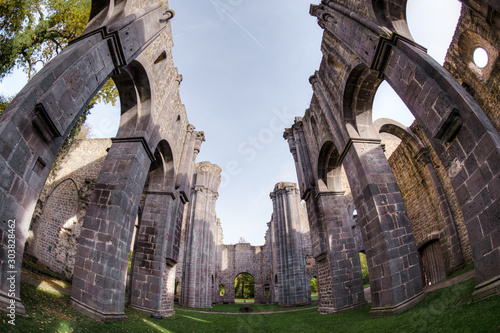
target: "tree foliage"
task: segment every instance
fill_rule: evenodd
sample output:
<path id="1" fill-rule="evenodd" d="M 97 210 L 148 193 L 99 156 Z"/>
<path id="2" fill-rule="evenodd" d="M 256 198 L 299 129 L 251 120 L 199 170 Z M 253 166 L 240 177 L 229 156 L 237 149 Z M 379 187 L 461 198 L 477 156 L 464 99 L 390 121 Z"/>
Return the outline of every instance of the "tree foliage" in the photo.
<path id="1" fill-rule="evenodd" d="M 315 277 L 313 277 L 310 282 L 311 292 L 312 293 L 318 293 L 317 278 Z"/>
<path id="2" fill-rule="evenodd" d="M 0 115 L 2 114 L 4 110 L 5 110 L 12 100 L 14 98 L 10 97 L 7 97 L 0 95 Z"/>
<path id="3" fill-rule="evenodd" d="M 68 42 L 82 34 L 87 23 L 91 7 L 91 1 L 67 0 L 13 0 L 13 1 L 0 1 L 0 42 L 2 46 L 0 61 L 0 79 L 12 72 L 15 65 L 22 68 L 30 78 L 34 75 L 39 67 L 44 65 L 64 49 Z"/>
<path id="4" fill-rule="evenodd" d="M 367 262 L 366 255 L 363 253 L 361 252 L 359 253 L 361 266 L 363 279 L 363 284 L 365 284 L 369 283 L 369 276 Z"/>

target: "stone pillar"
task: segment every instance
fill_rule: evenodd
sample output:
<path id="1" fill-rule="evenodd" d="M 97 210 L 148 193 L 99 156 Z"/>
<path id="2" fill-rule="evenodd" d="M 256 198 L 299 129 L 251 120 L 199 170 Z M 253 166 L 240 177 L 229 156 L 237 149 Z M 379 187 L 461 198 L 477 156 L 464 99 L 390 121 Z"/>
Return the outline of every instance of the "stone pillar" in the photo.
<path id="1" fill-rule="evenodd" d="M 278 304 L 281 306 L 294 306 L 308 304 L 311 302 L 309 288 L 309 282 L 306 275 L 305 260 L 305 253 L 302 238 L 303 237 L 299 212 L 298 207 L 300 201 L 295 183 L 277 183 L 274 190 L 270 195 L 273 202 L 273 218 L 272 223 L 276 232 L 275 239 L 277 254 L 277 266 L 279 293 L 279 300 Z"/>
<path id="2" fill-rule="evenodd" d="M 307 201 L 310 196 L 312 190 L 314 190 L 315 184 L 314 177 L 304 175 L 309 175 L 313 173 L 309 152 L 302 130 L 302 123 L 301 118 L 296 118 L 294 126 L 290 129 L 286 129 L 284 133 L 284 137 L 288 142 L 290 147 L 290 151 L 293 155 L 297 174 L 300 184 L 302 183 L 304 187 L 300 187 L 301 198 Z M 307 206 L 313 252 L 317 255 L 327 252 L 327 246 L 324 227 L 319 218 L 319 212 L 317 203 L 308 202 Z M 299 135 L 299 128 L 301 132 Z"/>
<path id="3" fill-rule="evenodd" d="M 218 194 L 218 190 L 221 180 L 221 168 L 208 162 L 202 162 L 195 165 L 195 174 L 193 180 L 193 190 L 191 193 L 190 209 L 187 224 L 185 254 L 183 266 L 183 275 L 181 283 L 182 286 L 179 303 L 183 306 L 198 308 L 210 308 L 212 304 L 212 273 L 215 269 L 215 255 L 209 255 L 214 252 L 216 237 L 216 224 L 215 205 Z"/>
<path id="4" fill-rule="evenodd" d="M 150 178 L 141 221 L 139 227 L 137 240 L 134 251 L 131 290 L 131 307 L 142 311 L 158 313 L 164 315 L 172 315 L 174 311 L 175 278 L 176 266 L 179 260 L 179 252 L 183 215 L 187 197 L 190 193 L 192 173 L 194 163 L 204 137 L 203 132 L 194 132 L 194 126 L 188 124 L 180 166 L 181 170 L 177 179 L 178 190 L 173 189 L 173 184 L 164 184 L 163 169 L 150 172 Z"/>
<path id="5" fill-rule="evenodd" d="M 335 313 L 358 307 L 365 304 L 359 255 L 357 251 L 343 192 L 329 191 L 325 190 L 318 193 L 314 185 L 314 180 L 306 181 L 308 188 L 301 189 L 302 197 L 306 202 L 311 235 L 313 256 L 316 261 L 318 275 L 319 313 Z M 301 174 L 308 174 L 310 178 L 314 172 L 311 165 L 308 148 L 305 137 L 301 118 L 296 118 L 295 123 L 291 129 L 287 129 L 284 136 L 288 140 L 291 152 L 294 156 L 297 172 Z"/>
<path id="6" fill-rule="evenodd" d="M 178 221 L 177 215 L 178 209 L 183 209 L 183 205 L 178 197 L 172 192 L 158 192 L 146 191 L 146 198 L 135 245 L 132 269 L 132 281 L 130 289 L 131 297 L 131 307 L 143 311 L 157 313 L 164 315 L 174 314 L 173 303 L 174 292 L 171 278 L 175 276 L 175 259 L 166 256 L 167 246 L 171 246 L 174 241 L 172 236 L 175 225 Z M 172 289 L 167 287 L 172 284 Z"/>
<path id="7" fill-rule="evenodd" d="M 373 140 L 353 139 L 344 150 L 345 156 L 343 163 L 346 170 L 354 170 L 354 175 L 349 178 L 350 185 L 357 210 L 367 257 L 370 279 L 372 302 L 372 309 L 370 314 L 374 316 L 384 316 L 397 314 L 412 306 L 421 299 L 423 283 L 416 245 L 401 194 L 384 153 L 379 143 Z"/>
<path id="8" fill-rule="evenodd" d="M 73 306 L 93 317 L 102 320 L 126 320 L 124 312 L 126 276 L 130 249 L 134 226 L 141 196 L 153 155 L 147 147 L 143 138 L 128 138 L 127 140 L 119 139 L 113 139 L 113 143 L 105 160 L 90 199 L 86 215 L 83 222 L 76 256 L 71 295 L 71 302 Z"/>
<path id="9" fill-rule="evenodd" d="M 320 307 L 319 311 L 322 313 L 336 313 L 359 307 L 366 304 L 363 287 L 363 281 L 359 253 L 357 248 L 345 199 L 344 192 L 332 192 L 324 191 L 317 194 L 316 200 L 319 202 L 327 235 L 328 247 L 328 252 L 323 261 L 322 265 L 328 264 L 330 275 L 323 277 L 322 285 L 326 284 L 330 284 L 330 294 L 323 292 L 324 300 L 320 302 Z"/>

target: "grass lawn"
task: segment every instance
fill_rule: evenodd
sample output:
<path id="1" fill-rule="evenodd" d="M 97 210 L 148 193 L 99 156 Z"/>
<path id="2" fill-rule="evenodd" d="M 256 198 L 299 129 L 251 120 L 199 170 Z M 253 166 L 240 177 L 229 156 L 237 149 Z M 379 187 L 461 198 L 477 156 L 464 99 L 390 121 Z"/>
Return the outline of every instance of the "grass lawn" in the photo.
<path id="1" fill-rule="evenodd" d="M 103 323 L 92 320 L 67 306 L 70 297 L 41 290 L 34 286 L 22 283 L 21 296 L 29 318 L 16 317 L 16 326 L 10 326 L 5 315 L 0 326 L 0 332 L 36 332 L 42 331 L 47 332 L 163 332 L 277 332 L 393 332 L 397 333 L 406 332 L 451 332 L 455 333 L 500 332 L 500 297 L 498 296 L 477 303 L 469 303 L 474 287 L 474 278 L 465 282 L 429 293 L 423 302 L 408 311 L 394 317 L 377 319 L 368 317 L 369 305 L 357 310 L 338 315 L 319 315 L 315 307 L 303 311 L 264 315 L 238 314 L 193 313 L 176 306 L 176 314 L 171 317 L 158 320 L 150 318 L 148 314 L 126 308 L 127 321 L 120 323 L 115 322 Z M 233 312 L 242 305 L 218 305 L 213 308 L 219 311 Z M 254 311 L 275 311 L 276 305 L 254 305 Z"/>

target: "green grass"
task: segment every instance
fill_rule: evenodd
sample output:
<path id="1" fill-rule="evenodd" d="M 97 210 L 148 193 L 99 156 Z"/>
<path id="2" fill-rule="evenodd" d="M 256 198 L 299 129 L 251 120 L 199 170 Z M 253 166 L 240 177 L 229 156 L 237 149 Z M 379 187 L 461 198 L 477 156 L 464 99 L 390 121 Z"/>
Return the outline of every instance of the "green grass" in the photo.
<path id="1" fill-rule="evenodd" d="M 67 283 L 71 283 L 71 279 L 62 274 L 54 272 L 51 270 L 45 267 L 38 264 L 25 259 L 23 259 L 22 264 L 22 268 L 37 274 L 40 274 L 47 277 L 60 280 L 65 282 Z"/>
<path id="2" fill-rule="evenodd" d="M 369 305 L 357 310 L 338 315 L 319 315 L 315 307 L 303 311 L 262 315 L 242 314 L 238 315 L 188 312 L 176 306 L 176 314 L 171 317 L 160 320 L 151 319 L 148 314 L 129 309 L 125 310 L 128 320 L 121 323 L 114 322 L 106 323 L 97 322 L 68 307 L 69 297 L 44 291 L 33 286 L 22 283 L 21 297 L 30 318 L 16 317 L 16 326 L 10 326 L 5 322 L 0 325 L 0 332 L 23 332 L 104 332 L 108 333 L 119 332 L 150 332 L 154 333 L 169 332 L 175 333 L 186 332 L 357 332 L 384 332 L 412 332 L 455 333 L 500 332 L 500 297 L 496 296 L 480 302 L 469 303 L 474 289 L 474 278 L 465 282 L 429 293 L 424 301 L 407 311 L 397 316 L 388 318 L 371 318 L 368 314 L 370 309 Z M 213 308 L 225 312 L 229 309 L 240 308 L 239 304 L 233 305 L 218 305 Z M 272 310 L 277 306 L 271 305 L 249 305 L 262 309 Z"/>
<path id="3" fill-rule="evenodd" d="M 447 280 L 454 278 L 465 273 L 474 269 L 474 264 L 472 263 L 470 264 L 469 264 L 460 269 L 461 270 L 456 271 L 448 276 L 446 279 Z"/>
<path id="4" fill-rule="evenodd" d="M 194 310 L 207 312 L 238 313 L 240 308 L 244 305 L 248 305 L 254 312 L 264 312 L 285 311 L 293 309 L 317 308 L 318 304 L 317 303 L 304 306 L 294 307 L 280 307 L 275 304 L 252 304 L 254 303 L 246 304 L 237 303 L 235 304 L 215 304 L 210 308 L 205 308 L 195 309 L 181 306 L 176 304 L 175 307 L 176 310 Z"/>

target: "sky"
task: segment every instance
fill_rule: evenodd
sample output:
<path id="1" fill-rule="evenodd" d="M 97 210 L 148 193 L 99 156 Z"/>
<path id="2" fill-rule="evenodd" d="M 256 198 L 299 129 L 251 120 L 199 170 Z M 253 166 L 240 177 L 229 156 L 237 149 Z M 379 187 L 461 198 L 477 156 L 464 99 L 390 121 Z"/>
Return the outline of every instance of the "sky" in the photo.
<path id="1" fill-rule="evenodd" d="M 184 77 L 180 88 L 181 100 L 186 107 L 189 121 L 200 131 L 204 131 L 206 138 L 197 161 L 209 161 L 222 167 L 222 178 L 216 210 L 223 227 L 225 244 L 235 244 L 241 237 L 254 245 L 264 245 L 264 237 L 272 212 L 272 202 L 269 195 L 278 181 L 297 182 L 294 164 L 287 143 L 282 137 L 284 128 L 292 126 L 295 117 L 303 116 L 311 101 L 312 91 L 308 78 L 318 69 L 322 55 L 320 51 L 322 31 L 315 18 L 309 15 L 310 0 L 195 0 L 169 0 L 169 6 L 177 13 L 171 22 L 174 42 L 173 53 L 174 63 Z M 456 0 L 408 0 L 407 17 L 411 33 L 415 41 L 427 48 L 429 53 L 438 63 L 442 64 L 457 23 L 461 4 Z M 373 106 L 374 120 L 383 117 L 392 118 L 409 127 L 414 118 L 388 84 L 383 83 L 378 90 Z M 92 129 L 93 137 L 113 137 L 118 130 L 119 106 L 103 105 L 94 108 L 88 122 Z M 0 82 L 0 93 L 14 95 L 27 82 L 22 73 L 17 72 Z"/>

